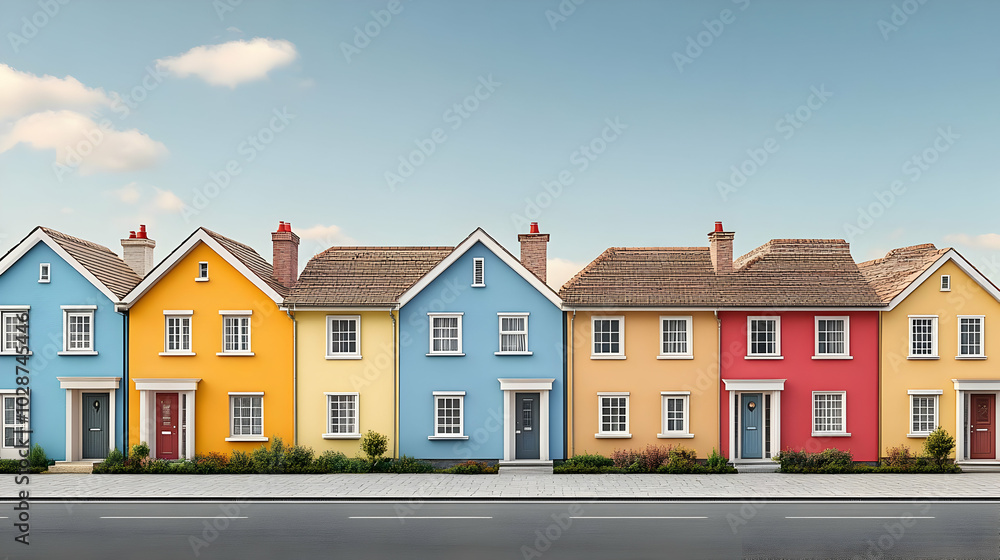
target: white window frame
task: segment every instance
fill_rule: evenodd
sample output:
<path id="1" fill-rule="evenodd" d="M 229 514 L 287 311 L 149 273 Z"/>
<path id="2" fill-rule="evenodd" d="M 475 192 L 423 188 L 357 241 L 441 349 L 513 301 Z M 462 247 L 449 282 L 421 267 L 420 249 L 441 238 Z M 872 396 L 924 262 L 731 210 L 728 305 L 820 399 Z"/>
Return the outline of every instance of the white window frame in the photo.
<path id="1" fill-rule="evenodd" d="M 473 279 L 471 287 L 479 288 L 486 287 L 485 278 L 485 258 L 481 257 L 473 258 Z M 479 278 L 480 282 L 477 282 L 476 273 L 477 275 L 477 266 L 479 269 L 481 278 Z"/>
<path id="2" fill-rule="evenodd" d="M 957 352 L 956 359 L 962 360 L 965 359 L 986 359 L 985 348 L 985 316 L 981 315 L 957 315 Z M 980 352 L 977 354 L 962 354 L 962 319 L 977 319 L 979 322 L 979 348 Z"/>
<path id="3" fill-rule="evenodd" d="M 193 310 L 164 310 L 163 352 L 158 355 L 163 356 L 194 356 L 193 345 Z M 170 319 L 187 319 L 188 325 L 188 336 L 187 341 L 188 345 L 187 349 L 169 350 L 169 323 Z"/>
<path id="4" fill-rule="evenodd" d="M 51 263 L 39 263 L 39 276 L 38 283 L 50 283 L 51 277 Z"/>
<path id="5" fill-rule="evenodd" d="M 690 405 L 690 391 L 661 391 L 661 433 L 657 434 L 657 438 L 662 439 L 681 439 L 694 437 L 690 430 L 690 418 L 691 414 Z M 667 430 L 668 416 L 667 406 L 670 399 L 680 399 L 683 403 L 683 430 Z"/>
<path id="6" fill-rule="evenodd" d="M 939 333 L 938 327 L 939 323 L 939 319 L 937 315 L 908 315 L 908 359 L 939 359 L 938 337 Z M 914 334 L 913 329 L 915 320 L 923 320 L 925 319 L 931 319 L 931 354 L 913 354 Z"/>
<path id="7" fill-rule="evenodd" d="M 852 359 L 850 352 L 850 316 L 815 316 L 814 321 L 814 354 L 813 359 Z M 821 321 L 844 320 L 844 352 L 840 353 L 820 353 L 820 327 L 819 323 Z"/>
<path id="8" fill-rule="evenodd" d="M 950 275 L 940 275 L 940 281 L 939 285 L 940 287 L 940 291 L 945 292 L 951 291 L 951 279 Z"/>
<path id="9" fill-rule="evenodd" d="M 781 316 L 747 316 L 747 351 L 745 359 L 783 359 L 781 352 Z M 775 321 L 775 353 L 753 353 L 752 337 L 753 333 L 752 328 L 753 321 Z"/>
<path id="10" fill-rule="evenodd" d="M 57 355 L 64 356 L 72 355 L 83 356 L 89 356 L 98 354 L 95 350 L 95 342 L 95 312 L 97 309 L 97 305 L 65 305 L 60 307 L 63 312 L 63 349 Z M 89 346 L 84 348 L 70 349 L 70 325 L 72 317 L 86 317 L 89 328 Z"/>
<path id="11" fill-rule="evenodd" d="M 19 316 L 30 311 L 30 306 L 0 306 L 0 356 L 7 355 L 19 355 L 17 350 L 20 346 L 15 342 L 13 349 L 6 349 L 6 342 L 7 334 L 5 317 L 9 315 Z M 30 353 L 23 355 L 32 355 Z M 15 336 L 17 332 L 15 329 Z"/>
<path id="12" fill-rule="evenodd" d="M 209 274 L 208 270 L 209 266 L 209 263 L 205 261 L 198 262 L 198 275 L 194 280 L 200 282 L 205 282 L 209 281 Z"/>
<path id="13" fill-rule="evenodd" d="M 907 398 L 909 399 L 907 426 L 908 430 L 907 437 L 912 438 L 925 438 L 933 432 L 939 424 L 940 404 L 940 397 L 944 392 L 941 390 L 908 390 Z M 931 398 L 933 403 L 933 420 L 931 428 L 926 431 L 913 431 L 914 413 L 915 415 L 914 404 L 915 398 Z"/>
<path id="14" fill-rule="evenodd" d="M 463 349 L 463 317 L 464 313 L 448 312 L 428 312 L 429 337 L 429 343 L 427 356 L 464 356 Z M 434 318 L 457 318 L 457 351 L 434 351 Z"/>
<path id="15" fill-rule="evenodd" d="M 329 360 L 340 360 L 344 359 L 351 360 L 361 359 L 361 315 L 326 315 L 326 346 L 325 357 Z M 355 347 L 355 352 L 335 352 L 333 348 L 332 333 L 332 329 L 333 321 L 354 321 Z"/>
<path id="16" fill-rule="evenodd" d="M 528 345 L 529 339 L 528 334 L 529 312 L 501 312 L 496 315 L 498 315 L 498 350 L 494 355 L 532 355 Z M 503 351 L 503 338 L 504 334 L 511 335 L 523 334 L 525 343 L 524 342 L 525 351 Z M 510 319 L 513 318 L 524 318 L 524 328 L 523 332 L 513 331 L 504 331 L 502 326 L 504 319 Z"/>
<path id="17" fill-rule="evenodd" d="M 603 439 L 606 438 L 631 438 L 630 427 L 630 392 L 598 392 L 598 412 L 597 416 L 598 424 L 598 431 L 595 435 L 595 438 Z M 604 400 L 608 398 L 623 398 L 625 411 L 625 431 L 605 431 L 603 428 L 603 416 Z"/>
<path id="18" fill-rule="evenodd" d="M 326 408 L 326 432 L 322 434 L 322 439 L 361 439 L 360 424 L 360 398 L 358 392 L 325 392 Z M 331 402 L 333 397 L 353 397 L 353 410 L 354 432 L 333 432 L 332 429 Z"/>
<path id="19" fill-rule="evenodd" d="M 590 339 L 591 359 L 625 359 L 625 320 L 624 316 L 591 316 L 591 335 Z M 619 320 L 619 341 L 618 339 L 619 348 L 619 352 L 595 352 L 595 346 L 596 342 L 595 338 L 596 334 L 595 323 L 600 320 Z"/>
<path id="20" fill-rule="evenodd" d="M 222 350 L 216 354 L 219 356 L 254 356 L 252 341 L 252 310 L 220 310 L 219 313 L 222 317 Z M 230 320 L 246 321 L 247 333 L 247 349 L 230 350 L 226 348 L 226 322 Z"/>
<path id="21" fill-rule="evenodd" d="M 467 440 L 464 430 L 464 423 L 466 412 L 464 401 L 466 391 L 432 391 L 433 404 L 432 411 L 433 416 L 432 421 L 432 435 L 427 437 L 430 440 Z M 458 399 L 459 421 L 459 433 L 440 433 L 439 430 L 442 426 L 438 425 L 438 418 L 439 402 L 445 399 Z"/>
<path id="22" fill-rule="evenodd" d="M 659 349 L 657 359 L 693 359 L 693 316 L 672 316 L 667 315 L 659 317 Z M 665 333 L 664 328 L 664 320 L 684 320 L 686 325 L 686 351 L 682 352 L 667 353 L 663 351 L 664 343 L 663 338 Z"/>
<path id="23" fill-rule="evenodd" d="M 264 421 L 265 417 L 264 412 L 264 392 L 228 392 L 229 404 L 229 434 L 231 435 L 224 440 L 229 441 L 268 441 L 269 438 L 265 436 Z M 233 428 L 235 417 L 235 399 L 246 397 L 251 398 L 251 421 L 250 428 L 253 432 L 252 415 L 252 411 L 254 408 L 252 399 L 260 398 L 260 414 L 261 422 L 259 435 L 252 434 L 242 434 L 236 435 Z"/>
<path id="24" fill-rule="evenodd" d="M 14 391 L 7 393 L 0 393 L 0 447 L 7 449 L 17 448 L 18 438 L 17 429 L 27 430 L 30 429 L 30 413 L 24 408 L 25 413 L 28 417 L 26 422 L 18 422 L 18 414 L 17 399 L 19 396 Z M 9 424 L 6 421 L 6 399 L 12 400 L 14 404 L 14 422 Z M 6 445 L 6 431 L 7 427 L 13 429 L 14 445 Z"/>
<path id="25" fill-rule="evenodd" d="M 846 431 L 847 421 L 847 414 L 846 391 L 813 391 L 811 394 L 811 435 L 814 437 L 848 437 L 852 435 Z M 816 431 L 816 395 L 841 395 L 841 425 L 840 430 Z"/>

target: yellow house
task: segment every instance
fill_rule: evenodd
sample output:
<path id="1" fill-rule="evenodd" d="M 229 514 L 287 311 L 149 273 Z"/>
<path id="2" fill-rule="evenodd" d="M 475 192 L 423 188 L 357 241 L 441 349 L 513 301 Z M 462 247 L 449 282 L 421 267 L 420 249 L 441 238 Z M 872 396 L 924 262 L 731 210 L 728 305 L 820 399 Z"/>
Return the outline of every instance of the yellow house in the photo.
<path id="1" fill-rule="evenodd" d="M 880 441 L 882 450 L 904 445 L 919 453 L 928 434 L 940 425 L 956 438 L 956 461 L 973 467 L 976 463 L 998 463 L 997 399 L 1000 394 L 1000 371 L 990 360 L 1000 359 L 995 353 L 1000 352 L 1000 291 L 953 248 L 937 249 L 932 243 L 891 250 L 884 258 L 861 263 L 858 268 L 889 306 L 881 313 L 880 392 Z"/>
<path id="2" fill-rule="evenodd" d="M 400 295 L 452 251 L 451 247 L 343 247 L 337 246 L 313 256 L 284 303 L 284 308 L 295 320 L 297 382 L 296 387 L 298 443 L 312 448 L 319 453 L 328 450 L 340 451 L 350 456 L 359 455 L 361 435 L 370 430 L 389 436 L 389 449 L 398 457 L 398 351 L 400 344 L 413 344 L 420 341 L 399 340 L 398 301 Z"/>
<path id="3" fill-rule="evenodd" d="M 279 308 L 297 272 L 298 238 L 284 222 L 272 236 L 276 264 L 274 268 L 250 247 L 200 227 L 149 273 L 123 301 L 129 315 L 129 386 L 128 397 L 129 443 L 147 442 L 154 458 L 181 459 L 211 452 L 250 451 L 277 436 L 290 444 L 294 441 L 293 356 L 293 320 Z"/>

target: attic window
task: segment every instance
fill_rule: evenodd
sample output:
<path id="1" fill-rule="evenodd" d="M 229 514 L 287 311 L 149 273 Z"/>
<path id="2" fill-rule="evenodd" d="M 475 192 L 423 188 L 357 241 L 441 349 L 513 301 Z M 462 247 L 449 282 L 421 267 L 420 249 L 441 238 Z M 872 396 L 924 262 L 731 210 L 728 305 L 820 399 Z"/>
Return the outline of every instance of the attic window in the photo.
<path id="1" fill-rule="evenodd" d="M 951 291 L 950 275 L 941 275 L 940 280 L 940 291 Z"/>
<path id="2" fill-rule="evenodd" d="M 208 262 L 199 262 L 198 269 L 198 276 L 195 280 L 203 282 L 209 280 L 208 273 Z"/>
<path id="3" fill-rule="evenodd" d="M 40 263 L 39 272 L 39 283 L 50 283 L 50 263 Z"/>
<path id="4" fill-rule="evenodd" d="M 474 264 L 473 279 L 472 287 L 485 287 L 484 258 L 474 258 L 473 260 Z"/>

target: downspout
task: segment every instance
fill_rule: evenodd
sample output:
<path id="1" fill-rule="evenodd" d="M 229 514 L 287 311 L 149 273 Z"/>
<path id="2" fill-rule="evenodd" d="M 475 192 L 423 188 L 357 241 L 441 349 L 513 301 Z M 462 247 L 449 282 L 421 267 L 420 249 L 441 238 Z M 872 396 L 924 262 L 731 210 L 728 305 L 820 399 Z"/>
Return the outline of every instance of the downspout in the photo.
<path id="1" fill-rule="evenodd" d="M 123 446 L 122 453 L 127 458 L 129 422 L 128 408 L 130 391 L 129 390 L 129 345 L 128 341 L 129 329 L 129 316 L 127 307 L 124 312 L 119 312 L 123 317 L 123 378 L 124 392 L 122 393 L 123 403 Z"/>
<path id="2" fill-rule="evenodd" d="M 397 404 L 398 392 L 397 370 L 396 329 L 396 318 L 393 311 L 390 307 L 389 313 L 391 321 L 392 350 L 393 386 L 393 439 L 394 457 L 399 457 L 398 425 L 397 412 L 398 402 Z"/>
<path id="3" fill-rule="evenodd" d="M 297 431 L 297 343 L 297 320 L 292 312 L 294 304 L 292 306 L 285 309 L 287 316 L 293 321 L 293 411 L 293 444 L 298 446 Z"/>
<path id="4" fill-rule="evenodd" d="M 883 373 L 882 362 L 882 342 L 883 344 L 882 320 L 883 312 L 879 309 L 878 313 L 877 366 L 878 383 L 876 408 L 878 421 L 876 461 L 880 462 L 882 446 L 882 413 L 881 415 Z M 956 448 L 956 458 L 958 454 Z"/>
<path id="5" fill-rule="evenodd" d="M 575 453 L 575 432 L 576 428 L 575 419 L 575 410 L 576 412 L 574 393 L 575 395 L 575 323 L 576 309 L 574 309 L 571 319 L 570 332 L 570 350 L 571 356 L 570 361 L 572 381 L 570 385 L 570 394 L 568 398 L 572 407 L 571 420 L 571 424 L 573 428 L 570 432 L 570 436 L 572 444 L 570 448 L 573 454 L 567 454 L 567 460 Z"/>
<path id="6" fill-rule="evenodd" d="M 563 419 L 562 423 L 563 427 L 563 458 L 568 460 L 569 440 L 569 432 L 567 419 L 568 417 L 568 363 L 566 359 L 567 343 L 567 331 L 566 316 L 561 309 L 560 314 L 562 326 L 562 344 L 561 349 L 562 353 L 563 397 Z"/>
<path id="7" fill-rule="evenodd" d="M 722 365 L 721 346 L 721 320 L 717 309 L 713 311 L 717 324 L 717 350 L 716 357 L 718 361 L 717 366 L 717 389 L 715 397 L 719 407 L 721 409 L 723 401 L 722 396 L 722 374 L 721 369 Z M 717 427 L 716 432 L 719 438 L 719 454 L 722 455 L 723 446 L 721 429 L 721 410 L 716 415 Z M 729 460 L 731 461 L 734 459 L 730 457 Z"/>

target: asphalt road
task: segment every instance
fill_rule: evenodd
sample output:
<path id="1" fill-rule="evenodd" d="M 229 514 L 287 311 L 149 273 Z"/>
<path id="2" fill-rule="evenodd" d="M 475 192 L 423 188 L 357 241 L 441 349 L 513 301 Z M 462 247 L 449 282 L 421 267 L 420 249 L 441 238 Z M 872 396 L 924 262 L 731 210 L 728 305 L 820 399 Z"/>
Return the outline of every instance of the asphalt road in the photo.
<path id="1" fill-rule="evenodd" d="M 1000 558 L 1000 503 L 953 502 L 746 502 L 471 502 L 314 502 L 128 503 L 75 501 L 31 503 L 29 546 L 15 543 L 13 503 L 0 501 L 0 558 L 135 558 L 144 560 L 193 558 L 276 559 L 332 558 L 465 559 L 584 559 L 682 558 Z"/>

